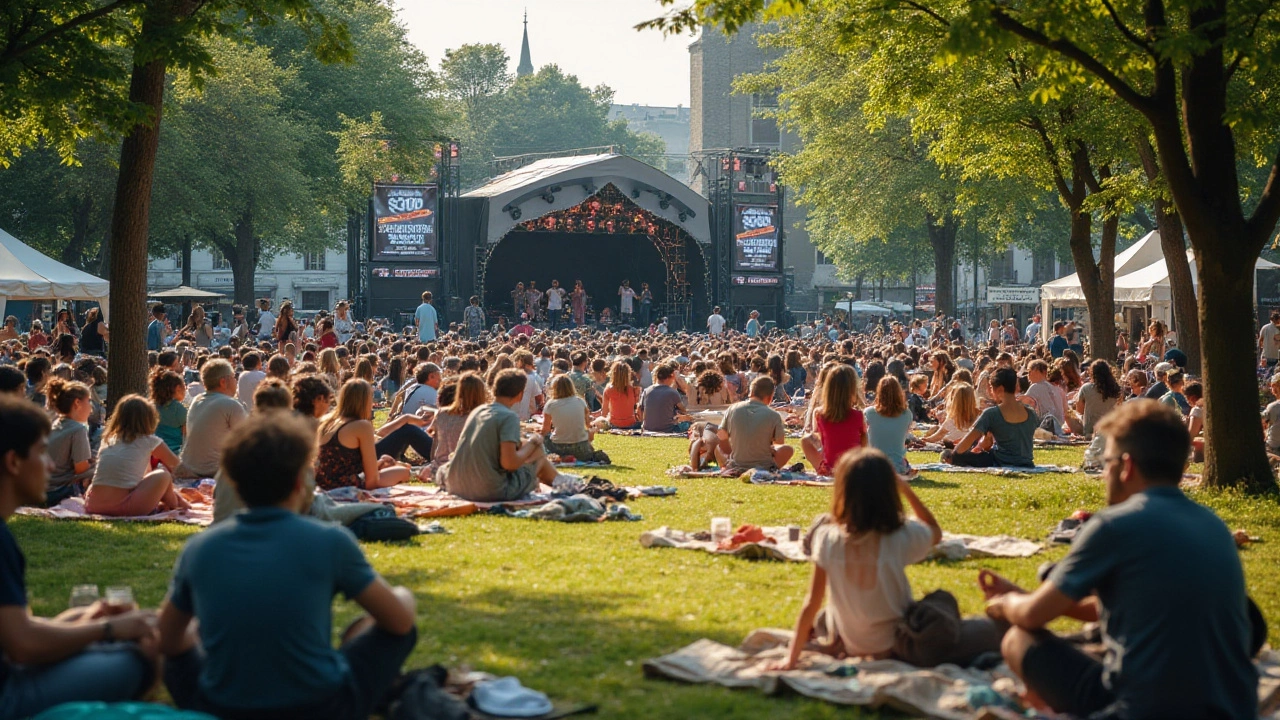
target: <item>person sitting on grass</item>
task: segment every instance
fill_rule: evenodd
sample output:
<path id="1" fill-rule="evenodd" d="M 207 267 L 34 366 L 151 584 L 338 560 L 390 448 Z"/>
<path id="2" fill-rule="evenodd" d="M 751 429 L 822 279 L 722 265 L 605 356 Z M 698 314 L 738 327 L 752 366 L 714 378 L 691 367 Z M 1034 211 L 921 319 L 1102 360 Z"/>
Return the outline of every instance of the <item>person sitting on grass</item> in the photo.
<path id="1" fill-rule="evenodd" d="M 943 536 L 938 522 L 885 454 L 871 447 L 847 451 L 836 464 L 831 513 L 819 518 L 807 540 L 815 563 L 809 590 L 799 616 L 787 658 L 773 668 L 782 671 L 794 669 L 811 638 L 817 613 L 826 605 L 832 644 L 821 651 L 838 656 L 858 656 L 879 659 L 893 658 L 921 666 L 947 662 L 964 665 L 983 652 L 994 652 L 999 648 L 1002 626 L 984 617 L 961 620 L 958 637 L 944 640 L 935 632 L 930 643 L 900 643 L 898 637 L 916 634 L 905 628 L 905 617 L 914 598 L 905 568 L 926 559 Z M 911 508 L 914 518 L 904 518 L 903 499 Z"/>
<path id="2" fill-rule="evenodd" d="M 434 415 L 430 425 L 427 429 L 433 440 L 432 454 L 429 472 L 433 473 L 450 458 L 456 448 L 466 421 L 473 410 L 489 402 L 489 393 L 483 379 L 475 372 L 468 372 L 459 377 L 456 381 L 450 380 L 442 387 L 440 395 L 442 406 Z"/>
<path id="3" fill-rule="evenodd" d="M 731 450 L 729 443 L 719 437 L 719 425 L 704 421 L 693 422 L 686 436 L 689 442 L 690 468 L 694 471 L 699 471 L 711 463 L 715 463 L 720 468 L 727 466 L 727 458 Z"/>
<path id="4" fill-rule="evenodd" d="M 372 418 L 373 408 L 373 387 L 365 380 L 353 379 L 347 381 L 338 392 L 337 406 L 321 420 L 317 433 L 319 448 L 315 469 L 316 484 L 322 489 L 330 490 L 342 487 L 354 487 L 370 490 L 397 485 L 410 479 L 411 473 L 408 467 L 398 463 L 389 455 L 378 455 Z"/>
<path id="5" fill-rule="evenodd" d="M 311 419 L 317 422 L 330 411 L 333 401 L 333 391 L 330 385 L 324 379 L 317 375 L 301 375 L 294 378 L 291 384 L 292 403 L 294 411 L 300 415 Z"/>
<path id="6" fill-rule="evenodd" d="M 691 419 L 687 413 L 680 394 L 675 388 L 675 369 L 669 364 L 659 364 L 652 373 L 656 382 L 643 392 L 640 399 L 641 426 L 645 431 L 663 433 L 687 433 Z"/>
<path id="7" fill-rule="evenodd" d="M 160 420 L 156 433 L 175 454 L 180 453 L 185 438 L 188 410 L 183 402 L 186 396 L 186 386 L 181 375 L 170 370 L 158 369 L 151 375 L 150 386 L 151 400 L 157 408 Z"/>
<path id="8" fill-rule="evenodd" d="M 921 438 L 924 443 L 943 443 L 951 448 L 964 437 L 979 415 L 979 409 L 976 395 L 973 386 L 967 383 L 958 383 L 953 385 L 947 396 L 945 416 L 935 431 Z"/>
<path id="9" fill-rule="evenodd" d="M 1194 462 L 1203 462 L 1204 444 L 1204 439 L 1201 434 L 1204 427 L 1203 387 L 1202 382 L 1194 381 L 1187 384 L 1184 391 L 1186 399 L 1190 405 L 1190 410 L 1186 417 L 1188 430 L 1192 442 Z"/>
<path id="10" fill-rule="evenodd" d="M 1183 393 L 1185 376 L 1181 370 L 1173 370 L 1167 374 L 1166 381 L 1169 391 L 1159 399 L 1160 402 L 1175 409 L 1185 418 L 1191 409 L 1190 404 Z"/>
<path id="11" fill-rule="evenodd" d="M 452 458 L 436 472 L 436 481 L 452 494 L 474 502 L 498 502 L 515 500 L 537 490 L 540 482 L 552 483 L 558 473 L 545 456 L 542 437 L 534 432 L 522 441 L 520 421 L 513 408 L 521 402 L 528 378 L 524 371 L 509 368 L 501 371 L 494 377 L 492 387 L 493 401 L 474 410 L 467 419 Z"/>
<path id="12" fill-rule="evenodd" d="M 51 426 L 46 413 L 26 400 L 0 396 L 0 718 L 27 718 L 63 703 L 90 701 L 119 702 L 141 698 L 154 683 L 156 652 L 154 613 L 97 602 L 86 608 L 73 608 L 51 619 L 37 617 L 30 611 L 25 580 L 26 561 L 6 522 L 20 505 L 39 505 L 45 500 L 51 462 L 46 449 Z"/>
<path id="13" fill-rule="evenodd" d="M 860 393 L 856 371 L 850 365 L 838 364 L 824 374 L 821 385 L 817 388 L 816 401 L 813 417 L 817 442 L 810 436 L 803 437 L 801 444 L 805 457 L 819 475 L 830 476 L 839 459 L 848 451 L 868 445 L 868 431 L 863 413 L 857 406 L 857 400 Z"/>
<path id="14" fill-rule="evenodd" d="M 618 359 L 611 367 L 608 384 L 602 394 L 601 418 L 605 421 L 597 423 L 604 429 L 610 428 L 627 430 L 640 428 L 640 423 L 636 416 L 636 406 L 639 400 L 640 388 L 633 383 L 633 374 L 629 364 Z"/>
<path id="15" fill-rule="evenodd" d="M 889 374 L 880 379 L 877 386 L 873 405 L 864 411 L 870 446 L 879 450 L 889 458 L 900 475 L 908 476 L 914 473 L 906 457 L 906 444 L 912 422 L 912 415 L 907 406 L 906 399 L 901 386 L 896 377 Z"/>
<path id="16" fill-rule="evenodd" d="M 201 381 L 206 391 L 192 402 L 187 415 L 187 429 L 181 454 L 183 467 L 190 470 L 179 477 L 212 478 L 217 472 L 223 444 L 232 429 L 247 417 L 249 411 L 236 399 L 237 383 L 233 366 L 225 359 L 206 361 L 201 370 Z"/>
<path id="17" fill-rule="evenodd" d="M 87 423 L 92 411 L 89 387 L 79 382 L 69 382 L 56 378 L 48 384 L 48 403 L 58 414 L 47 442 L 49 456 L 53 464 L 45 501 L 46 506 L 51 507 L 72 496 L 82 495 L 93 474 L 93 456 Z"/>
<path id="18" fill-rule="evenodd" d="M 190 504 L 175 491 L 173 484 L 174 473 L 180 464 L 179 459 L 155 433 L 159 418 L 158 412 L 150 401 L 140 395 L 129 395 L 119 401 L 107 422 L 94 474 L 85 497 L 85 510 L 93 514 L 122 517 L 147 515 L 157 510 L 180 510 L 189 508 Z M 151 461 L 154 457 L 163 467 L 151 468 Z"/>
<path id="19" fill-rule="evenodd" d="M 1034 467 L 1034 434 L 1039 422 L 1036 413 L 1017 399 L 1018 376 L 1014 370 L 1001 367 L 991 376 L 989 393 L 996 405 L 983 411 L 969 432 L 958 442 L 953 450 L 944 450 L 940 460 L 949 464 L 972 467 Z"/>
<path id="20" fill-rule="evenodd" d="M 1066 557 L 1055 565 L 1039 588 L 1029 593 L 988 570 L 978 577 L 988 599 L 987 614 L 1014 626 L 1005 634 L 1001 652 L 1010 669 L 1022 679 L 1033 706 L 1081 717 L 1188 719 L 1195 718 L 1254 718 L 1258 716 L 1257 672 L 1252 662 L 1253 633 L 1239 552 L 1227 526 L 1210 510 L 1190 500 L 1179 488 L 1190 448 L 1190 438 L 1179 414 L 1157 402 L 1144 400 L 1120 406 L 1100 421 L 1096 430 L 1106 437 L 1105 459 L 1107 507 L 1082 525 Z M 1106 656 L 1101 662 L 1045 628 L 1058 617 L 1101 622 Z"/>
<path id="21" fill-rule="evenodd" d="M 595 432 L 588 427 L 590 412 L 585 401 L 577 394 L 572 380 L 568 374 L 562 374 L 553 378 L 550 384 L 551 399 L 544 408 L 541 432 L 544 436 L 544 448 L 547 453 L 589 462 L 596 461 L 597 453 L 592 444 Z"/>
<path id="22" fill-rule="evenodd" d="M 315 451 L 315 437 L 307 421 L 285 410 L 254 415 L 232 433 L 222 455 L 222 472 L 249 509 L 190 539 L 179 556 L 159 620 L 159 648 L 165 657 L 165 683 L 177 706 L 229 719 L 292 718 L 322 720 L 363 720 L 378 707 L 416 643 L 415 600 L 409 589 L 390 586 L 369 564 L 356 540 L 346 528 L 301 516 L 313 501 L 308 478 Z M 339 649 L 331 646 L 333 597 L 340 592 L 369 613 L 346 628 Z M 258 598 L 251 613 L 246 611 L 247 598 Z"/>
<path id="23" fill-rule="evenodd" d="M 732 477 L 754 469 L 774 471 L 784 468 L 793 456 L 795 449 L 786 443 L 786 430 L 781 415 L 769 405 L 774 397 L 775 388 L 774 381 L 766 375 L 754 379 L 750 386 L 750 398 L 730 406 L 718 431 L 720 439 L 728 443 L 730 450 L 727 464 L 722 473 Z"/>

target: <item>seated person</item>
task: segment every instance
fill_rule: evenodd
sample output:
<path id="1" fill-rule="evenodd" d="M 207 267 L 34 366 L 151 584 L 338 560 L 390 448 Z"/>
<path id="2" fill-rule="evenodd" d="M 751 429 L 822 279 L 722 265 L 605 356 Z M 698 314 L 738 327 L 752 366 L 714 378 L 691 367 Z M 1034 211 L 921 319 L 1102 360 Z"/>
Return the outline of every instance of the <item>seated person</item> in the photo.
<path id="1" fill-rule="evenodd" d="M 723 469 L 727 464 L 727 458 L 731 450 L 729 443 L 719 437 L 719 425 L 703 421 L 699 421 L 692 424 L 688 432 L 690 459 L 690 466 L 693 471 L 699 471 L 709 464 L 714 463 Z"/>
<path id="2" fill-rule="evenodd" d="M 49 382 L 47 391 L 49 404 L 57 413 L 48 442 L 48 454 L 53 464 L 46 496 L 46 506 L 54 506 L 69 497 L 82 494 L 93 475 L 93 459 L 87 422 L 92 411 L 90 389 L 81 382 L 69 382 L 56 378 Z"/>
<path id="3" fill-rule="evenodd" d="M 784 467 L 794 454 L 794 448 L 786 444 L 786 430 L 781 415 L 770 406 L 774 396 L 775 384 L 768 375 L 754 378 L 750 386 L 750 398 L 729 407 L 718 436 L 729 443 L 731 449 L 724 475 L 738 475 L 756 468 L 776 471 Z"/>
<path id="4" fill-rule="evenodd" d="M 856 373 L 851 366 L 840 364 L 823 374 L 823 382 L 818 388 L 813 416 L 817 442 L 809 435 L 802 439 L 801 446 L 806 457 L 819 475 L 830 476 L 837 462 L 844 454 L 853 449 L 867 446 L 869 441 L 867 425 L 862 410 L 855 405 L 860 392 Z"/>
<path id="5" fill-rule="evenodd" d="M 1194 381 L 1187 384 L 1184 391 L 1186 399 L 1190 405 L 1190 410 L 1187 416 L 1187 427 L 1192 440 L 1194 462 L 1203 462 L 1204 440 L 1201 434 L 1204 427 L 1203 387 L 1202 383 Z"/>
<path id="6" fill-rule="evenodd" d="M 188 409 L 184 403 L 186 396 L 186 386 L 181 375 L 173 371 L 160 369 L 153 373 L 150 380 L 151 399 L 157 408 L 160 419 L 156 433 L 175 454 L 180 453 L 183 445 L 186 429 Z"/>
<path id="7" fill-rule="evenodd" d="M 174 490 L 172 473 L 180 464 L 178 457 L 154 434 L 159 420 L 158 412 L 149 400 L 138 395 L 129 395 L 119 401 L 107 422 L 93 477 L 85 497 L 85 508 L 88 513 L 112 516 L 137 516 L 150 514 L 158 508 L 168 510 L 188 509 L 191 505 Z M 151 468 L 151 461 L 154 457 L 163 467 Z"/>
<path id="8" fill-rule="evenodd" d="M 1036 413 L 1018 400 L 1016 394 L 1018 378 L 1016 372 L 1008 368 L 1000 367 L 991 375 L 989 392 L 996 405 L 983 411 L 971 429 L 956 445 L 955 449 L 943 451 L 941 460 L 949 464 L 972 467 L 1034 467 L 1034 434 L 1039 424 Z"/>
<path id="9" fill-rule="evenodd" d="M 189 539 L 176 564 L 169 595 L 161 608 L 159 648 L 166 658 L 164 682 L 178 707 L 214 714 L 221 718 L 296 718 L 343 720 L 368 717 L 397 678 L 416 641 L 415 604 L 411 591 L 392 587 L 372 569 L 347 529 L 298 515 L 313 499 L 307 480 L 315 450 L 314 435 L 308 422 L 287 412 L 272 411 L 250 418 L 233 432 L 223 453 L 223 471 L 249 510 Z M 339 649 L 331 646 L 333 596 L 340 592 L 369 612 L 346 629 Z M 252 612 L 245 612 L 247 598 L 256 598 Z"/>
<path id="10" fill-rule="evenodd" d="M 438 389 L 442 381 L 442 374 L 438 365 L 429 362 L 418 366 L 415 372 L 414 382 L 406 386 L 402 405 L 397 409 L 401 414 L 421 414 L 423 408 L 435 409 L 438 402 Z"/>
<path id="11" fill-rule="evenodd" d="M 528 377 L 523 371 L 508 367 L 494 376 L 492 387 L 493 401 L 474 410 L 467 419 L 452 458 L 438 469 L 436 476 L 437 482 L 455 495 L 475 502 L 499 502 L 517 499 L 537 490 L 540 482 L 552 483 L 558 473 L 545 456 L 542 437 L 534 432 L 522 442 L 520 420 L 513 407 L 521 402 Z"/>
<path id="12" fill-rule="evenodd" d="M 25 399 L 0 396 L 0 718 L 27 718 L 63 703 L 89 701 L 120 702 L 139 699 L 153 686 L 155 654 L 153 622 L 154 613 L 96 603 L 86 608 L 73 608 L 50 620 L 31 614 L 25 582 L 26 561 L 6 522 L 19 505 L 39 506 L 45 499 L 50 460 L 46 452 L 51 425 L 45 412 Z"/>
<path id="13" fill-rule="evenodd" d="M 563 374 L 554 377 L 551 382 L 550 393 L 552 399 L 545 406 L 541 431 L 544 436 L 544 449 L 549 454 L 568 456 L 584 461 L 595 461 L 597 453 L 592 444 L 594 431 L 588 427 L 590 412 L 584 399 L 577 395 L 572 379 L 567 375 Z"/>
<path id="14" fill-rule="evenodd" d="M 655 368 L 653 375 L 656 382 L 642 393 L 640 401 L 641 428 L 647 431 L 665 433 L 686 433 L 690 426 L 690 418 L 686 413 L 680 393 L 675 389 L 675 368 L 666 364 L 661 364 Z"/>
<path id="15" fill-rule="evenodd" d="M 602 392 L 601 420 L 597 421 L 597 425 L 604 429 L 638 429 L 642 426 L 636 416 L 636 406 L 639 400 L 640 388 L 634 383 L 633 373 L 629 365 L 619 359 L 611 366 L 608 384 Z"/>
<path id="16" fill-rule="evenodd" d="M 435 413 L 427 431 L 433 438 L 432 456 L 429 471 L 433 473 L 450 458 L 456 447 L 467 419 L 473 410 L 489 402 L 489 393 L 483 379 L 475 372 L 467 372 L 456 380 L 449 380 L 441 387 L 440 396 L 441 408 Z"/>
<path id="17" fill-rule="evenodd" d="M 408 481 L 411 475 L 410 469 L 387 455 L 377 455 L 374 429 L 372 424 L 373 400 L 372 386 L 364 380 L 350 379 L 339 390 L 337 406 L 321 420 L 317 433 L 319 449 L 315 467 L 315 478 L 317 486 L 325 490 L 351 486 L 369 490 L 396 485 Z"/>
<path id="18" fill-rule="evenodd" d="M 929 378 L 922 374 L 915 374 L 909 377 L 909 392 L 907 397 L 908 407 L 912 414 L 913 421 L 921 423 L 932 423 L 933 419 L 929 413 L 929 407 L 924 397 L 928 389 Z"/>
<path id="19" fill-rule="evenodd" d="M 1067 434 L 1066 419 L 1067 399 L 1062 389 L 1048 380 L 1049 366 L 1042 360 L 1034 360 L 1028 365 L 1027 376 L 1030 383 L 1026 391 L 1016 399 L 1030 403 L 1040 419 L 1042 428 L 1056 435 Z"/>
<path id="20" fill-rule="evenodd" d="M 1258 714 L 1258 674 L 1251 661 L 1251 626 L 1240 555 L 1228 527 L 1210 510 L 1187 498 L 1179 488 L 1190 447 L 1188 433 L 1177 413 L 1150 400 L 1124 404 L 1100 421 L 1096 430 L 1105 436 L 1107 507 L 1082 526 L 1065 558 L 1059 561 L 1039 588 L 1029 593 L 987 570 L 979 578 L 988 600 L 988 616 L 1011 623 L 1001 651 L 1010 669 L 1022 679 L 1034 704 L 1079 717 L 1188 719 L 1193 718 L 1255 718 Z M 1063 615 L 1083 621 L 1101 621 L 1106 655 L 1101 662 L 1045 629 L 1048 623 Z"/>
<path id="21" fill-rule="evenodd" d="M 1185 380 L 1184 373 L 1180 370 L 1174 370 L 1167 373 L 1166 384 L 1170 390 L 1159 399 L 1160 402 L 1177 410 L 1181 416 L 1185 417 L 1191 410 L 1190 404 L 1183 393 Z"/>
<path id="22" fill-rule="evenodd" d="M 237 383 L 234 370 L 228 361 L 220 359 L 205 362 L 201 370 L 201 380 L 205 391 L 192 402 L 187 414 L 186 434 L 181 454 L 182 466 L 178 477 L 189 478 L 211 478 L 217 473 L 223 444 L 233 428 L 247 417 L 249 411 L 236 399 Z"/>
<path id="23" fill-rule="evenodd" d="M 734 402 L 732 390 L 721 373 L 715 369 L 706 369 L 698 376 L 696 385 L 693 389 L 694 395 L 692 406 L 697 409 L 726 407 Z"/>
<path id="24" fill-rule="evenodd" d="M 883 453 L 870 447 L 845 453 L 834 468 L 835 484 L 831 514 L 820 520 L 808 540 L 815 565 L 808 593 L 797 621 L 789 655 L 775 669 L 794 670 L 814 628 L 814 621 L 829 592 L 826 608 L 834 646 L 822 649 L 838 656 L 859 656 L 879 659 L 892 658 L 920 666 L 948 662 L 964 665 L 981 653 L 997 651 L 1004 627 L 984 617 L 963 620 L 958 638 L 942 640 L 939 633 L 920 635 L 933 643 L 898 643 L 899 630 L 913 599 L 905 566 L 923 561 L 943 537 L 938 522 Z M 904 498 L 916 517 L 904 518 L 902 503 Z"/>
<path id="25" fill-rule="evenodd" d="M 947 397 L 945 416 L 937 429 L 932 433 L 923 437 L 922 440 L 927 443 L 943 443 L 952 447 L 964 437 L 979 415 L 976 395 L 972 386 L 966 382 L 953 385 Z"/>

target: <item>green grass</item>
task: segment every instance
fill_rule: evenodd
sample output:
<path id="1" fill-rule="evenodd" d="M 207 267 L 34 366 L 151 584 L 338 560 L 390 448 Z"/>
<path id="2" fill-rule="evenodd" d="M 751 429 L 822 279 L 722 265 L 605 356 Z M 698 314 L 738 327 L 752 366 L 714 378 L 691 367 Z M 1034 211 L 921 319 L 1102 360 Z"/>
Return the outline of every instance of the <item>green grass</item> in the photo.
<path id="1" fill-rule="evenodd" d="M 668 480 L 662 472 L 685 457 L 684 440 L 602 436 L 598 440 L 617 466 L 600 474 L 622 484 L 676 484 L 681 490 L 675 498 L 640 499 L 629 504 L 643 522 L 593 525 L 547 523 L 490 516 L 445 519 L 451 536 L 423 536 L 402 544 L 369 544 L 364 547 L 374 566 L 392 582 L 410 586 L 418 597 L 421 641 L 409 665 L 442 663 L 519 676 L 525 684 L 566 700 L 597 703 L 609 718 L 874 717 L 818 702 L 644 679 L 640 663 L 704 637 L 735 645 L 755 627 L 791 627 L 808 581 L 808 566 L 737 560 L 684 551 L 640 548 L 640 531 L 664 525 L 685 529 L 706 529 L 712 516 L 728 515 L 734 523 L 805 525 L 829 504 L 828 489 L 750 486 L 734 479 Z M 73 583 L 131 584 L 140 603 L 154 606 L 162 599 L 176 554 L 192 530 L 183 526 L 57 522 L 17 517 L 10 524 L 28 557 L 28 579 L 34 611 L 50 615 L 64 608 Z M 915 484 L 921 497 L 948 531 L 978 534 L 1007 534 L 1040 540 L 1057 521 L 1079 508 L 1097 509 L 1104 502 L 1101 481 L 1081 475 L 1049 475 L 1012 479 L 966 474 L 928 474 Z M 1267 541 L 1242 550 L 1249 589 L 1271 624 L 1271 643 L 1280 642 L 1280 507 L 1275 499 L 1196 491 L 1194 498 L 1214 508 L 1232 528 L 1243 527 Z M 1031 586 L 1039 564 L 1062 557 L 1066 548 L 1053 547 L 1031 559 L 923 563 L 908 570 L 916 595 L 941 586 L 956 594 L 965 613 L 980 613 L 982 604 L 974 579 L 979 568 L 989 567 Z M 1079 465 L 1082 448 L 1038 451 L 1038 461 Z M 339 603 L 338 625 L 354 616 L 354 605 Z"/>

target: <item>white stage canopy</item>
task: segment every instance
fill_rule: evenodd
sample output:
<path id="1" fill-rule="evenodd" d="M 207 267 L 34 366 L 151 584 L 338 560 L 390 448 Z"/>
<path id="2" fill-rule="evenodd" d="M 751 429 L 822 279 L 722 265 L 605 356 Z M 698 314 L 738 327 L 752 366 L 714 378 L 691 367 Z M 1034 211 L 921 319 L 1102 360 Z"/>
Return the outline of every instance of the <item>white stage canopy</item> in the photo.
<path id="1" fill-rule="evenodd" d="M 3 317 L 8 300 L 85 300 L 98 302 L 105 318 L 108 313 L 109 282 L 56 261 L 23 243 L 0 228 L 0 317 Z"/>
<path id="2" fill-rule="evenodd" d="M 1128 248 L 1116 255 L 1114 277 L 1118 278 L 1146 267 L 1156 262 L 1163 262 L 1163 253 L 1158 232 L 1152 231 Z M 1071 275 L 1046 283 L 1040 289 L 1041 303 L 1044 309 L 1044 317 L 1049 318 L 1049 306 L 1064 307 L 1085 307 L 1085 300 L 1078 273 L 1072 273 Z"/>

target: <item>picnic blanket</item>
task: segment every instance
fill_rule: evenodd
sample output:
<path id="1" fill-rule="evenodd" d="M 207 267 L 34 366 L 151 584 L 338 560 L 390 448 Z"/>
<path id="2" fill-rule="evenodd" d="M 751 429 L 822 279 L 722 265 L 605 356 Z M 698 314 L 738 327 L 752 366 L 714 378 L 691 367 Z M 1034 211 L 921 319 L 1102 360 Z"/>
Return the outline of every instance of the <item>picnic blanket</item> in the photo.
<path id="1" fill-rule="evenodd" d="M 612 428 L 603 432 L 608 434 L 615 435 L 639 437 L 660 437 L 683 438 L 687 438 L 687 433 L 671 432 L 656 432 L 639 429 L 622 429 Z"/>
<path id="2" fill-rule="evenodd" d="M 690 465 L 686 464 L 670 468 L 664 472 L 668 477 L 679 478 L 735 477 L 752 484 L 796 485 L 829 487 L 833 482 L 832 478 L 808 472 L 795 472 L 787 470 L 771 471 L 760 469 L 748 470 L 739 475 L 725 476 L 720 469 L 693 470 Z"/>
<path id="3" fill-rule="evenodd" d="M 1054 439 L 1035 439 L 1033 442 L 1036 447 L 1048 447 L 1087 446 L 1091 444 L 1091 440 L 1084 438 L 1056 438 Z"/>
<path id="4" fill-rule="evenodd" d="M 572 462 L 559 461 L 552 463 L 555 468 L 602 468 L 611 467 L 612 463 L 589 461 L 576 460 Z"/>
<path id="5" fill-rule="evenodd" d="M 923 472 L 968 473 L 988 474 L 1000 476 L 1019 476 L 1049 473 L 1066 473 L 1071 474 L 1079 472 L 1078 468 L 1072 466 L 1058 465 L 1037 465 L 1033 467 L 970 467 L 951 465 L 939 462 L 925 463 L 913 464 L 914 469 Z"/>
<path id="6" fill-rule="evenodd" d="M 785 659 L 792 633 L 784 630 L 766 629 L 752 631 L 737 649 L 705 638 L 672 653 L 643 663 L 647 677 L 735 688 L 753 688 L 771 696 L 787 690 L 835 704 L 860 706 L 873 709 L 888 708 L 913 716 L 953 720 L 977 720 L 983 706 L 1017 707 L 1022 686 L 1004 664 L 987 672 L 944 664 L 935 668 L 921 668 L 896 660 L 852 662 L 805 650 L 796 670 L 781 672 L 766 669 L 769 664 Z"/>
<path id="7" fill-rule="evenodd" d="M 177 490 L 191 506 L 189 509 L 158 512 L 141 516 L 108 516 L 92 514 L 86 510 L 84 497 L 75 496 L 67 498 L 55 506 L 49 508 L 23 507 L 18 508 L 15 513 L 20 515 L 59 520 L 81 520 L 107 522 L 173 522 L 204 527 L 213 523 L 213 481 L 209 479 L 192 488 L 182 488 Z"/>
<path id="8" fill-rule="evenodd" d="M 790 538 L 791 527 L 761 527 L 767 540 L 756 543 L 746 543 L 731 549 L 721 549 L 718 544 L 710 539 L 710 534 L 704 531 L 691 533 L 664 526 L 641 534 L 639 543 L 646 548 L 662 547 L 701 551 L 750 559 L 766 559 L 787 562 L 808 562 L 810 558 L 804 548 L 803 536 L 793 542 Z M 990 537 L 944 533 L 942 541 L 931 551 L 930 558 L 956 560 L 991 557 L 1014 558 L 1032 557 L 1043 549 L 1039 543 L 1003 535 Z"/>

